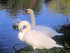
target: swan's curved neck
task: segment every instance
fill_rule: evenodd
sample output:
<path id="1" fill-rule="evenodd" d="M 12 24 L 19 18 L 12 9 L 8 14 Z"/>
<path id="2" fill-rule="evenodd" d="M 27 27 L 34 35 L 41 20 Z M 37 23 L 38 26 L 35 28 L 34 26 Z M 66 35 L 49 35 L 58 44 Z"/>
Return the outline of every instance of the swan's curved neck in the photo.
<path id="1" fill-rule="evenodd" d="M 18 26 L 18 29 L 21 30 L 22 28 L 23 32 L 19 32 L 18 37 L 21 41 L 25 41 L 23 39 L 25 32 L 26 34 L 29 30 L 30 32 L 31 27 L 29 22 L 25 21 L 21 21 Z M 26 26 L 26 28 L 24 30 L 23 27 Z"/>
<path id="2" fill-rule="evenodd" d="M 32 28 L 36 27 L 35 26 L 35 19 L 34 12 L 32 12 L 30 13 L 31 17 L 31 20 Z"/>
<path id="3" fill-rule="evenodd" d="M 29 31 L 30 31 L 31 27 L 29 22 L 25 21 L 21 21 L 18 26 L 19 31 L 21 29 L 23 29 L 24 34 L 25 33 Z M 23 27 L 26 26 L 26 28 L 24 30 Z"/>

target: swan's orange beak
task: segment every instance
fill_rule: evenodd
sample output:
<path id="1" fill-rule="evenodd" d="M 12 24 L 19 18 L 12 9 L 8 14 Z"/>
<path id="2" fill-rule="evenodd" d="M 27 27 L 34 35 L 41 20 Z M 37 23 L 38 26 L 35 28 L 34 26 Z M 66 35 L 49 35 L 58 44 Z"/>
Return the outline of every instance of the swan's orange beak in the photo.
<path id="1" fill-rule="evenodd" d="M 27 12 L 23 13 L 26 14 L 27 14 Z"/>
<path id="2" fill-rule="evenodd" d="M 23 33 L 23 32 L 22 28 L 20 31 Z"/>

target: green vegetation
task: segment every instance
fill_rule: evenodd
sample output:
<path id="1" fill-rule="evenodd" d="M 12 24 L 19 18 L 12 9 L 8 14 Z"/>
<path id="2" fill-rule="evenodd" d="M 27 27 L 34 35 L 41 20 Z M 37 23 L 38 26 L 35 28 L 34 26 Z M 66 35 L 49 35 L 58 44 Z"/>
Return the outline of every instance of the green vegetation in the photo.
<path id="1" fill-rule="evenodd" d="M 36 53 L 69 53 L 70 51 L 69 49 L 65 50 L 64 48 L 53 48 L 48 50 L 46 49 L 38 49 L 37 48 Z M 32 53 L 33 51 L 32 47 L 28 46 L 25 47 L 27 48 L 23 48 L 13 53 Z M 30 47 L 30 48 L 29 49 L 29 47 Z"/>
<path id="2" fill-rule="evenodd" d="M 53 0 L 48 3 L 48 7 L 50 10 L 56 10 L 54 12 L 58 13 L 62 13 L 65 17 L 67 14 L 70 14 L 69 11 L 70 13 L 70 0 Z M 53 11 L 49 11 L 51 12 Z"/>

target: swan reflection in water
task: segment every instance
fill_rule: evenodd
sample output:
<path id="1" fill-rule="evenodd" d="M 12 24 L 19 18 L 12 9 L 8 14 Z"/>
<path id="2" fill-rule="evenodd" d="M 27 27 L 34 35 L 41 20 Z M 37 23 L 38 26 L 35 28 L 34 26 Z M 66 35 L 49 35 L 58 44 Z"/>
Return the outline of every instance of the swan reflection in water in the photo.
<path id="1" fill-rule="evenodd" d="M 21 19 L 16 19 L 18 20 L 13 21 L 13 26 L 12 26 L 14 30 L 18 30 L 18 25 L 21 21 Z"/>

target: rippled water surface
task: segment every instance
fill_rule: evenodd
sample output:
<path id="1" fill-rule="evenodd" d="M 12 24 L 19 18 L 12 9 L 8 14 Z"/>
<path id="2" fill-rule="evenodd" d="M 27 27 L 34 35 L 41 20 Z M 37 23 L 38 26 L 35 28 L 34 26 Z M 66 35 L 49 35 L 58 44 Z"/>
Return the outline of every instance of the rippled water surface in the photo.
<path id="1" fill-rule="evenodd" d="M 13 22 L 17 20 L 22 20 L 20 21 L 26 20 L 30 22 L 31 24 L 31 18 L 29 14 L 25 15 L 24 16 L 24 12 L 26 8 L 30 8 L 34 10 L 36 23 L 38 25 L 43 25 L 48 26 L 54 29 L 58 29 L 63 25 L 68 25 L 70 22 L 70 0 L 0 0 L 0 53 L 12 53 L 14 51 L 13 47 L 14 45 L 20 43 L 24 43 L 22 42 L 18 39 L 18 34 L 19 30 L 15 29 L 15 26 L 13 29 Z"/>

